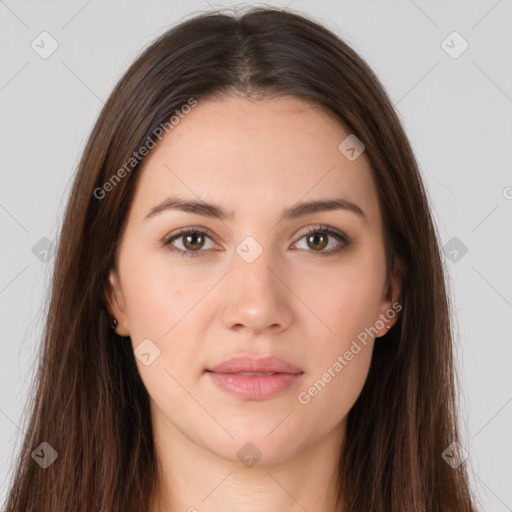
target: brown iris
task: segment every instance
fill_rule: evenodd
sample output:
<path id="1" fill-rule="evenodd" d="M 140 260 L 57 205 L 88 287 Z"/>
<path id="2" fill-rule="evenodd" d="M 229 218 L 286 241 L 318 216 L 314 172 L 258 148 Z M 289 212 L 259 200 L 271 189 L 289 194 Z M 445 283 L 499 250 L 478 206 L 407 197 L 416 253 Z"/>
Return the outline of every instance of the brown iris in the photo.
<path id="1" fill-rule="evenodd" d="M 191 234 L 183 235 L 182 238 L 184 239 L 184 243 L 183 243 L 186 248 L 192 250 L 192 251 L 200 249 L 204 244 L 204 237 L 202 234 L 198 233 L 195 233 Z M 189 241 L 191 239 L 193 240 L 190 244 Z"/>
<path id="2" fill-rule="evenodd" d="M 317 249 L 322 250 L 327 244 L 328 235 L 322 233 L 321 234 L 315 233 L 308 236 L 308 245 L 313 249 Z M 312 246 L 318 244 L 322 245 L 319 247 L 314 247 Z M 322 241 L 320 242 L 317 240 L 321 239 Z M 311 243 L 309 241 L 313 240 Z"/>

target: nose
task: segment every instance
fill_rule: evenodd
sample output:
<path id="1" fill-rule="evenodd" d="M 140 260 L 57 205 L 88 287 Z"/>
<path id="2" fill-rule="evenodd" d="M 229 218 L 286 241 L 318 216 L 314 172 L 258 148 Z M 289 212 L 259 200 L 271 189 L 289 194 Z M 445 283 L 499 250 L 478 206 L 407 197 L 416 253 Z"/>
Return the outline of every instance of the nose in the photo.
<path id="1" fill-rule="evenodd" d="M 223 293 L 224 300 L 222 305 L 221 316 L 222 323 L 226 328 L 239 332 L 247 330 L 249 334 L 274 333 L 287 329 L 293 320 L 292 302 L 294 297 L 284 269 L 277 264 L 276 260 L 272 258 L 271 251 L 264 250 L 254 261 L 248 262 L 237 254 L 234 255 L 233 268 L 227 276 Z"/>

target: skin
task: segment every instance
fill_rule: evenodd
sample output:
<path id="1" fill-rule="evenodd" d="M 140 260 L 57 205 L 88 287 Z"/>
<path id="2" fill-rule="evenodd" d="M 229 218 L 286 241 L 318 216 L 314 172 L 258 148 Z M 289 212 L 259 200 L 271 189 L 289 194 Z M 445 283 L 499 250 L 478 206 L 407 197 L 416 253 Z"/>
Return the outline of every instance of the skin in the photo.
<path id="1" fill-rule="evenodd" d="M 347 414 L 359 396 L 368 373 L 374 340 L 371 336 L 358 353 L 305 405 L 297 398 L 327 371 L 364 329 L 375 325 L 400 297 L 401 285 L 395 274 L 386 285 L 384 243 L 381 214 L 370 166 L 364 154 L 350 162 L 337 148 L 350 133 L 332 115 L 295 97 L 258 100 L 231 97 L 201 101 L 146 157 L 109 281 L 109 312 L 118 320 L 117 333 L 129 337 L 134 349 L 148 337 L 161 353 L 148 367 L 136 358 L 139 372 L 150 396 L 152 421 L 160 473 L 159 488 L 153 510 L 184 511 L 332 511 L 338 459 L 344 439 Z M 230 395 L 215 386 L 205 369 L 235 355 L 277 355 L 305 371 L 298 385 L 266 400 L 247 400 Z M 145 219 L 149 211 L 172 194 L 215 202 L 234 212 L 234 219 L 224 221 L 178 210 L 167 210 Z M 366 218 L 347 210 L 322 211 L 292 220 L 281 219 L 281 211 L 297 202 L 340 197 L 359 205 Z M 198 257 L 181 258 L 163 244 L 163 240 L 178 229 L 191 227 L 208 229 L 212 235 L 198 242 L 182 236 L 173 241 L 175 248 L 202 251 Z M 332 256 L 322 255 L 344 244 L 329 235 L 327 247 L 305 235 L 306 228 L 324 224 L 351 236 L 353 243 Z M 236 247 L 251 235 L 264 251 L 250 264 L 237 254 Z M 249 441 L 261 451 L 261 458 L 252 468 L 242 464 L 236 453 Z M 397 315 L 380 329 L 376 337 L 384 335 L 397 319 Z"/>

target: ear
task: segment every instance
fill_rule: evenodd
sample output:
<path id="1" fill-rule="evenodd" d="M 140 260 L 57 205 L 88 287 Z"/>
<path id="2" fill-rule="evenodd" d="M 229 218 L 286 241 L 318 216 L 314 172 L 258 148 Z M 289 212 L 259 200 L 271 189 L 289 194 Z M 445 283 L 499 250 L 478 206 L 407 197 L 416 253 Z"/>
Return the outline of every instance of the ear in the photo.
<path id="1" fill-rule="evenodd" d="M 117 270 L 113 268 L 110 271 L 105 290 L 105 301 L 107 310 L 113 319 L 117 320 L 117 325 L 114 332 L 121 336 L 129 336 L 129 332 L 124 298 L 120 284 L 119 276 Z"/>
<path id="2" fill-rule="evenodd" d="M 404 272 L 404 268 L 400 259 L 395 258 L 392 270 L 386 287 L 384 291 L 378 318 L 376 321 L 376 326 L 379 330 L 376 338 L 384 336 L 389 330 L 398 321 L 399 313 L 403 307 L 400 301 L 401 300 Z"/>

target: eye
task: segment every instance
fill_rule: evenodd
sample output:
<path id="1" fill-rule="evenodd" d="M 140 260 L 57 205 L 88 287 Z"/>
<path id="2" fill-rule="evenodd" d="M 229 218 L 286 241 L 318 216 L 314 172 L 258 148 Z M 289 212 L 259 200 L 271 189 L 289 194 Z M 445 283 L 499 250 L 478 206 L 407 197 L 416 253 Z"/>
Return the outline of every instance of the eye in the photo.
<path id="1" fill-rule="evenodd" d="M 294 246 L 297 246 L 302 239 L 306 238 L 307 247 L 314 250 L 308 252 L 318 253 L 322 256 L 328 256 L 336 254 L 340 252 L 351 244 L 352 240 L 345 234 L 327 226 L 317 226 L 308 229 Z M 202 228 L 189 227 L 182 230 L 169 236 L 164 240 L 163 244 L 168 247 L 170 251 L 181 257 L 193 257 L 200 256 L 204 249 L 211 249 L 213 246 L 208 247 L 206 243 L 208 239 L 213 243 L 212 238 L 209 233 Z M 338 246 L 328 251 L 322 250 L 328 247 L 328 238 L 333 238 L 338 242 Z M 178 241 L 182 248 L 176 246 L 174 241 Z"/>
<path id="2" fill-rule="evenodd" d="M 211 239 L 208 233 L 201 229 L 191 228 L 187 228 L 172 235 L 164 240 L 164 245 L 168 246 L 169 250 L 181 257 L 193 257 L 198 256 L 205 244 L 206 239 Z M 178 240 L 184 248 L 182 249 L 173 245 L 174 240 Z"/>
<path id="3" fill-rule="evenodd" d="M 329 256 L 337 254 L 347 247 L 352 243 L 352 240 L 345 234 L 327 226 L 317 226 L 308 229 L 298 242 L 293 245 L 297 246 L 302 239 L 306 238 L 306 247 L 314 250 L 307 252 L 320 253 L 317 255 L 325 256 Z M 328 240 L 329 238 L 333 238 L 338 241 L 338 246 L 328 251 L 322 250 L 329 245 Z"/>

